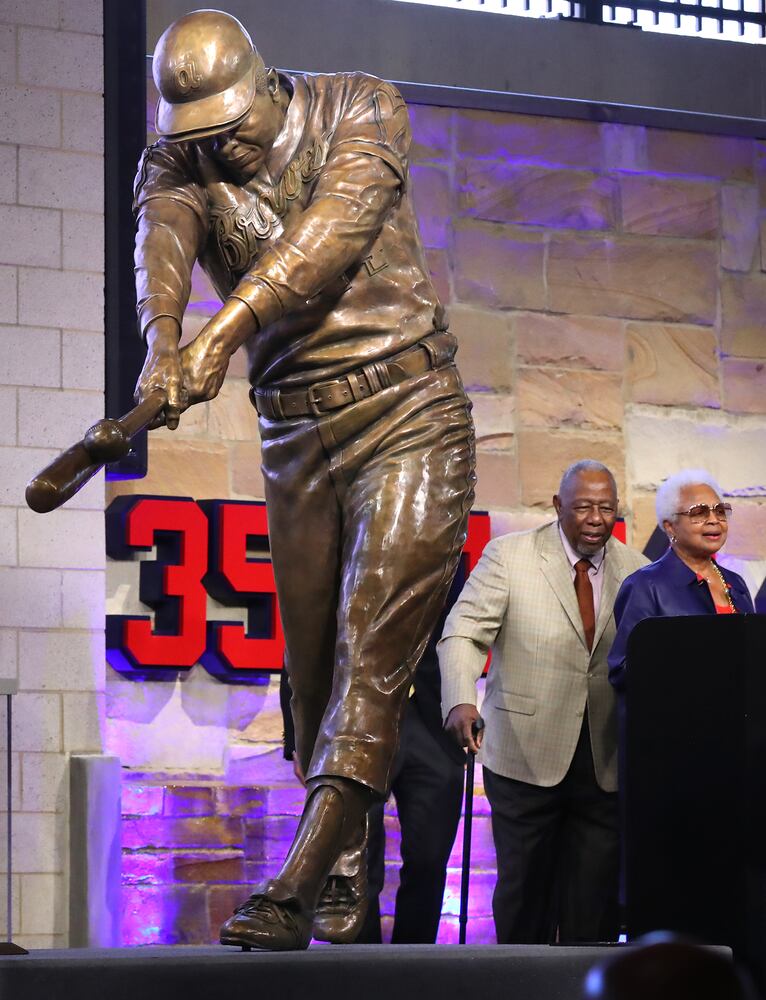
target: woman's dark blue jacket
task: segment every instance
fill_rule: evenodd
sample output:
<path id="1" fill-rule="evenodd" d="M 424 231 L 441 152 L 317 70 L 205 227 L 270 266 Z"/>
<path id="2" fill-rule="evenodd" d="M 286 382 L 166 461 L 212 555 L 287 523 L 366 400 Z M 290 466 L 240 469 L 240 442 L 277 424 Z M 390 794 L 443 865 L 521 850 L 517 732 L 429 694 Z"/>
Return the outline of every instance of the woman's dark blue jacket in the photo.
<path id="1" fill-rule="evenodd" d="M 670 548 L 659 560 L 637 570 L 624 580 L 616 598 L 614 613 L 617 626 L 617 633 L 608 657 L 609 667 L 609 679 L 618 691 L 625 691 L 625 664 L 628 639 L 633 629 L 641 620 L 652 617 L 715 614 L 715 607 L 707 582 L 698 580 L 697 576 Z M 737 574 L 719 565 L 735 607 L 739 613 L 752 613 L 755 609 L 744 580 Z"/>

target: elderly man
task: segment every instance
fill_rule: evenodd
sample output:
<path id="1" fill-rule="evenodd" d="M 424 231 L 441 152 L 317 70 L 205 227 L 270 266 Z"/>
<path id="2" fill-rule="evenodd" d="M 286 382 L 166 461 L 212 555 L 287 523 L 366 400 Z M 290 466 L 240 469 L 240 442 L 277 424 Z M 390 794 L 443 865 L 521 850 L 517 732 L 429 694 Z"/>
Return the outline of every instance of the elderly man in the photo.
<path id="1" fill-rule="evenodd" d="M 307 779 L 307 800 L 294 842 L 277 877 L 260 886 L 221 930 L 222 943 L 267 949 L 306 948 L 314 930 L 330 941 L 353 940 L 365 913 L 363 844 L 366 812 L 373 798 L 387 795 L 402 714 L 414 670 L 440 613 L 463 546 L 474 481 L 474 449 L 469 407 L 454 362 L 455 343 L 431 282 L 415 219 L 408 184 L 409 123 L 405 105 L 394 86 L 364 75 L 288 76 L 267 70 L 240 22 L 223 12 L 204 10 L 185 15 L 167 29 L 155 49 L 153 70 L 158 89 L 157 131 L 162 137 L 142 158 L 136 182 L 138 308 L 148 353 L 137 391 L 142 398 L 160 387 L 168 396 L 163 418 L 172 429 L 187 405 L 216 396 L 233 352 L 244 343 L 250 357 L 251 398 L 259 416 L 271 550 L 286 641 L 298 757 Z M 192 343 L 179 352 L 179 334 L 195 258 L 203 265 L 225 302 Z M 331 872 L 330 910 L 318 905 Z"/>
<path id="2" fill-rule="evenodd" d="M 613 940 L 617 934 L 619 845 L 617 789 L 617 739 L 615 699 L 607 678 L 607 655 L 615 633 L 613 604 L 622 579 L 647 561 L 642 555 L 611 538 L 618 510 L 616 481 L 605 465 L 583 460 L 566 469 L 553 502 L 558 521 L 532 531 L 502 536 L 489 543 L 449 616 L 438 649 L 442 679 L 442 706 L 446 727 L 460 744 L 477 751 L 482 740 L 470 734 L 476 716 L 476 685 L 491 647 L 492 659 L 482 713 L 486 723 L 482 752 L 485 788 L 490 802 L 498 871 L 493 908 L 498 943 L 542 943 L 560 941 Z"/>

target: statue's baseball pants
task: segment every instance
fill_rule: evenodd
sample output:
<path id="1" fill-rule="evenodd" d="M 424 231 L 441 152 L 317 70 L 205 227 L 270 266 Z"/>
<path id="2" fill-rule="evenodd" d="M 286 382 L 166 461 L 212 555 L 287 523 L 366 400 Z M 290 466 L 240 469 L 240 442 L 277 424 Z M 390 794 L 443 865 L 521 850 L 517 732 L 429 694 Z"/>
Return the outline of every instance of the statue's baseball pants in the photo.
<path id="1" fill-rule="evenodd" d="M 416 376 L 330 414 L 273 421 L 261 418 L 262 457 L 272 558 L 286 643 L 298 756 L 307 778 L 338 776 L 360 782 L 381 795 L 387 795 L 403 710 L 416 666 L 441 611 L 464 544 L 474 485 L 474 438 L 469 404 L 454 364 Z"/>

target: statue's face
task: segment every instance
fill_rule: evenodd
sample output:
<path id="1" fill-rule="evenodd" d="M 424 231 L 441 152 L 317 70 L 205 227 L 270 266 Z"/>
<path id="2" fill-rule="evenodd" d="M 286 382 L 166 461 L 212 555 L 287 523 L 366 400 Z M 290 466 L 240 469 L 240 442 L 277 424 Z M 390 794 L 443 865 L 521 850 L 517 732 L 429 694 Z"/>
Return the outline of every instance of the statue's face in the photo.
<path id="1" fill-rule="evenodd" d="M 216 135 L 212 140 L 213 154 L 220 162 L 224 163 L 235 176 L 245 182 L 251 179 L 263 165 L 281 129 L 284 115 L 278 100 L 269 90 L 256 94 L 251 110 L 246 119 L 233 130 Z"/>

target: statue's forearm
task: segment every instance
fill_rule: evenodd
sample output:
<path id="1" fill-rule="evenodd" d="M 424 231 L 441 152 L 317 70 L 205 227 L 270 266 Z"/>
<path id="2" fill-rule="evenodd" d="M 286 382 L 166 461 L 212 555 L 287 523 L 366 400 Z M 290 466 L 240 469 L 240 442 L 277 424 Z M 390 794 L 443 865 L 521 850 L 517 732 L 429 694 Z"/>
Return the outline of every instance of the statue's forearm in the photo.
<path id="1" fill-rule="evenodd" d="M 170 329 L 174 323 L 180 335 L 180 324 L 191 292 L 191 271 L 201 243 L 201 227 L 198 219 L 191 210 L 169 198 L 151 199 L 142 209 L 139 215 L 135 254 L 135 266 L 137 301 L 139 324 L 142 334 L 147 337 L 152 328 Z"/>
<path id="2" fill-rule="evenodd" d="M 179 322 L 171 316 L 161 315 L 154 318 L 144 329 L 144 334 L 147 350 L 157 352 L 176 350 L 181 334 L 181 328 Z"/>
<path id="3" fill-rule="evenodd" d="M 200 345 L 211 358 L 226 360 L 258 330 L 258 324 L 254 314 L 246 304 L 235 298 L 228 298 L 222 307 L 209 321 L 198 336 Z"/>

